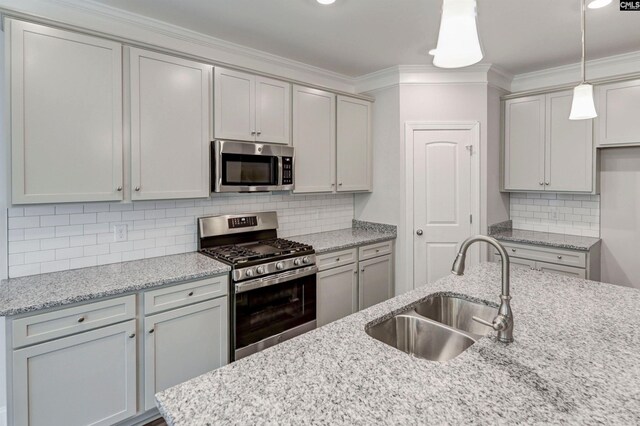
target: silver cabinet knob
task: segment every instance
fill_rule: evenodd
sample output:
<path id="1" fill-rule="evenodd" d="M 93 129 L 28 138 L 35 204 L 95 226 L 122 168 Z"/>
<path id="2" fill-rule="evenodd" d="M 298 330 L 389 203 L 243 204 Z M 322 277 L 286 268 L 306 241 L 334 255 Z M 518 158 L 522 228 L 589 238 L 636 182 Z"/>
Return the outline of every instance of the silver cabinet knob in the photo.
<path id="1" fill-rule="evenodd" d="M 423 231 L 422 229 L 418 229 L 416 232 L 416 233 L 418 236 L 422 236 L 423 235 Z"/>
<path id="2" fill-rule="evenodd" d="M 77 322 L 80 323 L 84 322 L 85 321 L 85 317 L 83 316 L 82 316 L 78 318 Z"/>
<path id="3" fill-rule="evenodd" d="M 517 250 L 512 248 L 511 251 L 513 252 L 517 252 L 515 251 Z"/>
<path id="4" fill-rule="evenodd" d="M 545 185 L 548 185 L 546 186 L 550 185 L 550 182 L 545 182 Z"/>
<path id="5" fill-rule="evenodd" d="M 253 131 L 252 130 L 251 135 L 256 135 L 256 133 L 257 132 Z"/>
<path id="6" fill-rule="evenodd" d="M 123 187 L 121 186 L 119 186 L 116 188 L 118 192 L 122 191 Z"/>
<path id="7" fill-rule="evenodd" d="M 139 192 L 141 188 L 140 186 L 137 186 L 133 189 L 137 192 Z"/>
<path id="8" fill-rule="evenodd" d="M 343 186 L 343 185 L 342 181 L 340 184 L 339 182 L 339 186 Z"/>
<path id="9" fill-rule="evenodd" d="M 129 338 L 134 338 L 136 336 L 135 333 L 131 333 L 129 336 Z"/>
<path id="10" fill-rule="evenodd" d="M 151 334 L 153 334 L 155 330 L 156 329 L 150 329 L 149 332 Z"/>
<path id="11" fill-rule="evenodd" d="M 563 256 L 559 255 L 556 257 L 560 260 L 562 260 Z"/>
<path id="12" fill-rule="evenodd" d="M 539 182 L 539 185 L 542 186 L 544 185 L 544 182 L 540 181 L 542 182 Z"/>
<path id="13" fill-rule="evenodd" d="M 261 135 L 261 131 L 257 131 L 256 133 L 259 137 Z"/>

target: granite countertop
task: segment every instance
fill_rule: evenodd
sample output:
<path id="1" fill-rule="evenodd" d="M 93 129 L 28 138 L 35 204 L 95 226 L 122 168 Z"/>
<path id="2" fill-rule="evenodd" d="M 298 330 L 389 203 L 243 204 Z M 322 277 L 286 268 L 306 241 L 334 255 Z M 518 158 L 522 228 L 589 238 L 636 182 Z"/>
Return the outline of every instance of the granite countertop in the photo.
<path id="1" fill-rule="evenodd" d="M 341 425 L 398 424 L 602 424 L 636 424 L 640 422 L 640 316 L 637 309 L 640 304 L 640 291 L 633 289 L 519 268 L 512 269 L 512 305 L 515 318 L 514 343 L 506 345 L 495 342 L 493 336 L 481 339 L 456 358 L 446 362 L 434 362 L 412 357 L 370 337 L 364 332 L 367 324 L 385 319 L 398 310 L 436 292 L 458 293 L 498 303 L 500 272 L 497 264 L 485 263 L 468 270 L 465 276 L 450 276 L 352 315 L 222 368 L 205 374 L 156 395 L 157 404 L 169 425 L 250 424 L 336 424 Z"/>
<path id="2" fill-rule="evenodd" d="M 572 250 L 587 251 L 602 241 L 598 238 L 552 233 L 513 229 L 510 230 L 502 230 L 489 235 L 501 241 L 505 241 L 528 244 L 533 244 Z"/>
<path id="3" fill-rule="evenodd" d="M 3 280 L 0 283 L 0 316 L 6 316 L 60 306 L 93 299 L 121 294 L 188 280 L 201 278 L 228 272 L 229 266 L 197 253 L 188 253 L 79 269 Z"/>
<path id="4" fill-rule="evenodd" d="M 353 228 L 287 237 L 288 239 L 299 242 L 312 245 L 314 247 L 316 254 L 320 254 L 337 250 L 345 249 L 379 242 L 392 240 L 396 238 L 396 227 L 391 225 L 379 224 L 354 220 Z"/>

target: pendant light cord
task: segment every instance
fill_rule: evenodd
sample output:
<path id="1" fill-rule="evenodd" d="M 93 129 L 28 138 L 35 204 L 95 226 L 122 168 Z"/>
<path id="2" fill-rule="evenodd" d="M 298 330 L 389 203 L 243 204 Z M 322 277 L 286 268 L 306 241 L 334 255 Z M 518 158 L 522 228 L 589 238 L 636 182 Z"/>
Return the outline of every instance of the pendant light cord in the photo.
<path id="1" fill-rule="evenodd" d="M 586 69 L 585 48 L 585 44 L 586 22 L 586 0 L 581 0 L 581 20 L 582 42 L 582 62 L 581 66 L 582 78 L 582 83 L 586 83 Z"/>

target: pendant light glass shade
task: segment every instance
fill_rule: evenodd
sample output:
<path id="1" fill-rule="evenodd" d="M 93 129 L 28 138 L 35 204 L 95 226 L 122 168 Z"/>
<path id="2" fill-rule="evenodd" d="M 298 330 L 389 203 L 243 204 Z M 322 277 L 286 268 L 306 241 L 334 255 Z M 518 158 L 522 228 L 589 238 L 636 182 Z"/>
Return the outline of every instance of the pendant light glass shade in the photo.
<path id="1" fill-rule="evenodd" d="M 604 7 L 612 3 L 612 0 L 592 0 L 588 5 L 588 7 L 592 9 L 596 9 Z"/>
<path id="2" fill-rule="evenodd" d="M 433 62 L 435 66 L 443 68 L 458 68 L 472 65 L 478 62 L 483 58 L 477 30 L 476 13 L 476 0 L 443 0 L 442 16 L 437 45 Z"/>
<path id="3" fill-rule="evenodd" d="M 582 83 L 574 88 L 572 105 L 569 120 L 576 120 L 591 119 L 597 117 L 593 95 L 593 85 L 586 83 Z"/>

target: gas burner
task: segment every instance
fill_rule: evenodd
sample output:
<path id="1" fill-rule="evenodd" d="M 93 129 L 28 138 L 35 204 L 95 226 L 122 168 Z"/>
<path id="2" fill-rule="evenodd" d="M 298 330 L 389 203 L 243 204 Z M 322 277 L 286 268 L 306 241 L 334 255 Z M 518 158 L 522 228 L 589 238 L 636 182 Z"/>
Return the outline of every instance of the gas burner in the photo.
<path id="1" fill-rule="evenodd" d="M 293 254 L 314 251 L 311 246 L 293 241 L 279 238 L 265 240 L 247 243 L 206 248 L 201 249 L 202 252 L 218 259 L 234 264 L 241 264 L 258 260 L 267 259 L 273 259 Z"/>
<path id="2" fill-rule="evenodd" d="M 257 260 L 266 256 L 239 245 L 229 245 L 202 249 L 202 252 L 219 259 L 227 261 L 231 263 L 240 263 L 247 262 L 251 260 Z"/>

